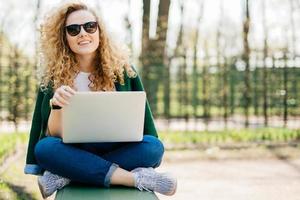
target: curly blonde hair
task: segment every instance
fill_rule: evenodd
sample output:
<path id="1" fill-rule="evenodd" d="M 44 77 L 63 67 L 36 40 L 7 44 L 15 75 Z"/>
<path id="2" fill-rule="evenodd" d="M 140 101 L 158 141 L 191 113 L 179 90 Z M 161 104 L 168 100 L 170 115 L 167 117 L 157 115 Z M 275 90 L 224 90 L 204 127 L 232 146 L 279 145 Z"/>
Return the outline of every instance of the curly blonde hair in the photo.
<path id="1" fill-rule="evenodd" d="M 67 42 L 65 28 L 66 19 L 71 13 L 80 10 L 86 10 L 92 13 L 95 17 L 98 23 L 99 33 L 99 45 L 97 49 L 95 61 L 96 65 L 89 78 L 91 82 L 89 86 L 92 91 L 108 91 L 114 89 L 114 82 L 118 81 L 122 84 L 124 84 L 124 68 L 129 77 L 135 77 L 136 73 L 129 64 L 128 50 L 117 48 L 116 44 L 113 43 L 106 32 L 103 23 L 93 10 L 92 10 L 85 4 L 81 2 L 74 2 L 65 4 L 54 10 L 47 15 L 46 16 L 44 23 L 41 24 L 41 32 L 40 45 L 42 56 L 41 60 L 42 60 L 41 64 L 45 67 L 41 82 L 41 86 L 45 88 L 51 86 L 54 90 L 63 85 L 68 85 L 74 88 L 74 78 L 79 72 L 78 63 L 75 58 L 75 54 L 71 50 Z"/>

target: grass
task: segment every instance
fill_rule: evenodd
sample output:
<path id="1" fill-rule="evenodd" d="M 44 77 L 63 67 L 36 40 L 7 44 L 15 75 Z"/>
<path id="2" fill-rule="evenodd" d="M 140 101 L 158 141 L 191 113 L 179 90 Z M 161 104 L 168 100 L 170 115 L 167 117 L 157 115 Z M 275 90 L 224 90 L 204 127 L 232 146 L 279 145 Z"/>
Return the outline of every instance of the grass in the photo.
<path id="1" fill-rule="evenodd" d="M 0 184 L 0 198 L 3 199 L 8 199 L 6 200 L 13 199 L 19 199 L 16 193 L 14 193 L 12 189 L 11 189 L 7 183 L 1 181 Z"/>
<path id="2" fill-rule="evenodd" d="M 295 142 L 300 140 L 300 130 L 295 130 L 283 128 L 260 128 L 258 129 L 243 129 L 239 130 L 235 129 L 230 130 L 216 131 L 180 132 L 181 131 L 167 132 L 160 132 L 159 135 L 162 140 L 166 143 L 174 145 L 190 144 L 205 145 L 227 145 L 245 143 L 272 143 L 270 144 Z M 0 134 L 0 165 L 6 157 L 12 154 L 15 150 L 16 145 L 19 143 L 23 144 L 27 142 L 29 134 L 23 133 L 3 134 Z"/>
<path id="3" fill-rule="evenodd" d="M 3 182 L 0 182 L 0 199 L 5 200 L 32 200 L 37 199 L 30 194 L 25 191 L 22 190 L 25 188 L 11 183 L 5 182 L 1 181 Z"/>
<path id="4" fill-rule="evenodd" d="M 19 200 L 29 200 L 38 199 L 35 194 L 31 191 L 27 191 L 26 187 L 32 184 L 28 184 L 28 180 L 34 177 L 25 177 L 25 174 L 23 173 L 23 169 L 25 161 L 23 156 L 21 160 L 16 160 L 9 164 L 9 167 L 4 170 L 0 175 L 0 199 L 7 200 L 12 200 L 10 199 Z M 0 133 L 0 141 L 1 145 L 0 148 L 0 166 L 5 162 L 7 158 L 11 156 L 16 152 L 16 148 L 21 148 L 20 151 L 25 152 L 26 148 L 25 144 L 27 143 L 29 134 L 25 133 Z"/>
<path id="5" fill-rule="evenodd" d="M 24 133 L 2 133 L 4 134 L 0 134 L 0 145 L 1 143 L 0 150 L 0 165 L 2 164 L 7 157 L 15 152 L 15 149 L 18 144 L 23 144 L 27 142 L 28 138 L 28 134 Z"/>
<path id="6" fill-rule="evenodd" d="M 295 130 L 280 128 L 263 128 L 259 129 L 248 129 L 236 130 L 212 131 L 190 132 L 164 132 L 160 133 L 160 137 L 164 142 L 174 144 L 174 145 L 179 144 L 187 144 L 220 145 L 226 145 L 241 143 L 270 143 L 295 142 L 300 140 L 300 130 Z"/>

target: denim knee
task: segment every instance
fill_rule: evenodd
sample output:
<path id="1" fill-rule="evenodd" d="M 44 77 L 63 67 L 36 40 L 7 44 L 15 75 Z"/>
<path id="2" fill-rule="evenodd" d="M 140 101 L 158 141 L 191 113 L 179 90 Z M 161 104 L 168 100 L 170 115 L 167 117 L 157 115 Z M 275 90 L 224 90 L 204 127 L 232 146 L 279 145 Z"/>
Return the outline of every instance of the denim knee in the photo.
<path id="1" fill-rule="evenodd" d="M 144 160 L 149 160 L 151 164 L 152 167 L 157 166 L 159 165 L 162 159 L 164 152 L 164 146 L 162 142 L 157 138 L 153 136 L 147 135 L 145 135 L 143 139 L 143 142 L 147 152 L 147 156 L 148 158 Z"/>
<path id="2" fill-rule="evenodd" d="M 45 161 L 43 160 L 48 160 L 49 156 L 50 156 L 53 154 L 49 151 L 53 151 L 54 149 L 53 145 L 57 144 L 61 142 L 61 140 L 60 138 L 52 137 L 46 137 L 41 140 L 35 145 L 34 152 L 35 157 L 38 163 Z"/>

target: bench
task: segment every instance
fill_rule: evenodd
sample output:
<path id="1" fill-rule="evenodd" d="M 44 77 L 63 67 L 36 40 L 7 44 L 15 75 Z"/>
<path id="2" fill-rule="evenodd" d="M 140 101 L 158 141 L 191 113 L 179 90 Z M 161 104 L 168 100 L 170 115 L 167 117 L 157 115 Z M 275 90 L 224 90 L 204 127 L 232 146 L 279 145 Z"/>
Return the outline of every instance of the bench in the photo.
<path id="1" fill-rule="evenodd" d="M 55 200 L 142 200 L 158 200 L 158 197 L 153 192 L 141 191 L 135 188 L 122 187 L 122 186 L 106 188 L 93 187 L 89 186 L 79 185 L 69 185 L 58 191 L 56 194 Z"/>

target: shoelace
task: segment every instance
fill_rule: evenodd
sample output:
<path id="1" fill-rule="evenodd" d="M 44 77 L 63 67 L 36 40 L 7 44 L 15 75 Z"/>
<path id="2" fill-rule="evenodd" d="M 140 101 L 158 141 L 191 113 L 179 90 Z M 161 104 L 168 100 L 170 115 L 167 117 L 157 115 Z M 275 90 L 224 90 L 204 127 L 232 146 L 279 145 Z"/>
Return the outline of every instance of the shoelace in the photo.
<path id="1" fill-rule="evenodd" d="M 58 184 L 57 185 L 57 189 L 60 189 L 70 182 L 70 180 L 68 179 L 55 174 L 49 173 L 48 176 L 49 179 L 47 180 L 53 184 L 54 183 Z"/>
<path id="2" fill-rule="evenodd" d="M 151 192 L 155 190 L 156 181 L 155 180 L 156 177 L 151 177 L 156 175 L 153 173 L 145 175 L 144 170 L 141 170 L 141 171 L 137 173 L 137 188 L 141 191 L 145 190 L 149 192 Z M 152 181 L 149 181 L 150 180 Z"/>
<path id="3" fill-rule="evenodd" d="M 61 177 L 58 181 L 58 189 L 60 189 L 70 183 L 70 180 L 67 179 L 62 177 L 62 179 Z"/>

